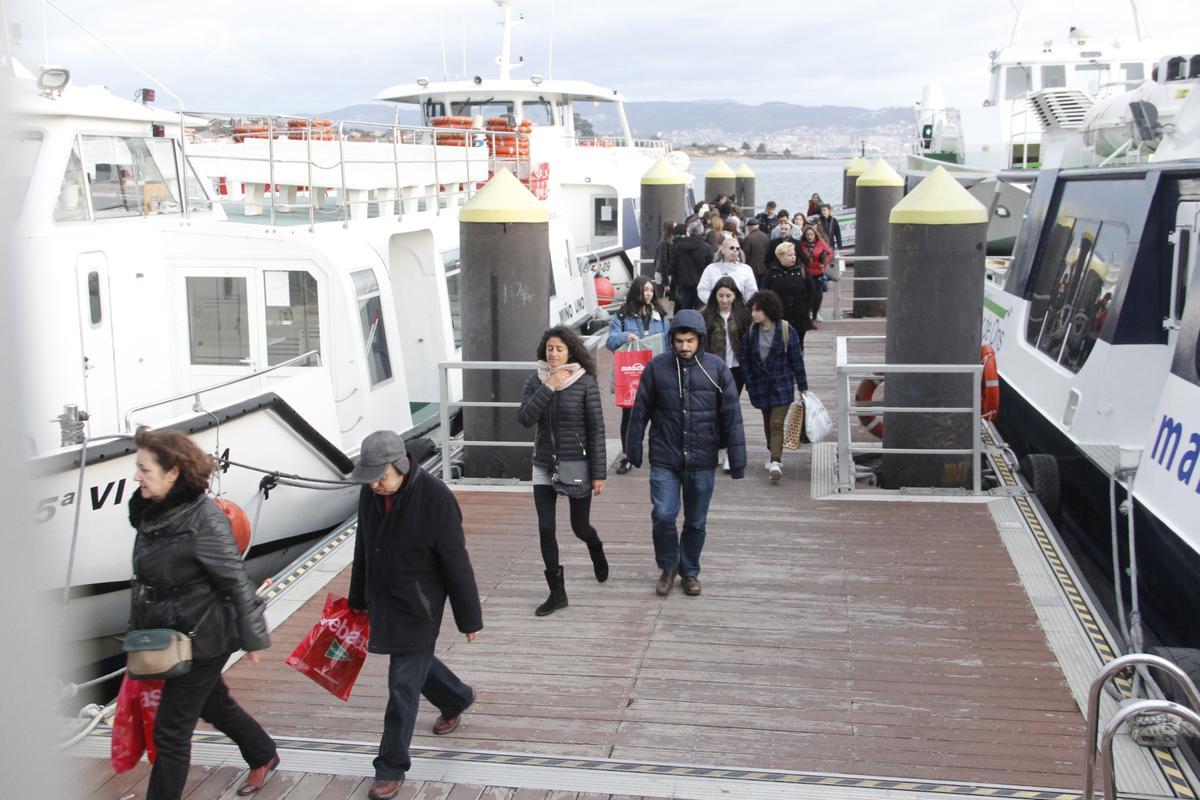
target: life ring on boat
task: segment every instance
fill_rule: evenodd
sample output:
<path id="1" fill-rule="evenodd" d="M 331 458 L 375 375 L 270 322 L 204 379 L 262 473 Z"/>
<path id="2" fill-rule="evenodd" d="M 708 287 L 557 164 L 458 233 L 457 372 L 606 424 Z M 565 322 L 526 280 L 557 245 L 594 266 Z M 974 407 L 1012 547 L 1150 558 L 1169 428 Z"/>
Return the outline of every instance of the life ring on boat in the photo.
<path id="1" fill-rule="evenodd" d="M 473 123 L 473 118 L 466 116 L 440 116 L 432 119 L 430 123 L 435 127 L 471 128 Z"/>
<path id="2" fill-rule="evenodd" d="M 875 393 L 884 382 L 882 377 L 872 377 L 863 379 L 858 386 L 855 393 L 855 398 L 856 403 L 873 401 Z M 858 414 L 858 418 L 861 425 L 870 433 L 878 438 L 883 439 L 883 419 L 881 415 Z"/>
<path id="3" fill-rule="evenodd" d="M 994 420 L 998 415 L 1000 404 L 1000 383 L 996 353 L 990 345 L 983 344 L 981 348 L 981 364 L 983 368 L 981 380 L 981 417 L 986 420 Z"/>
<path id="4" fill-rule="evenodd" d="M 249 138 L 267 138 L 268 125 L 246 125 L 238 126 L 233 129 L 233 141 L 238 144 Z"/>
<path id="5" fill-rule="evenodd" d="M 246 512 L 238 505 L 223 497 L 218 497 L 213 500 L 229 520 L 236 545 L 239 553 L 244 554 L 249 546 L 251 539 L 251 526 Z"/>

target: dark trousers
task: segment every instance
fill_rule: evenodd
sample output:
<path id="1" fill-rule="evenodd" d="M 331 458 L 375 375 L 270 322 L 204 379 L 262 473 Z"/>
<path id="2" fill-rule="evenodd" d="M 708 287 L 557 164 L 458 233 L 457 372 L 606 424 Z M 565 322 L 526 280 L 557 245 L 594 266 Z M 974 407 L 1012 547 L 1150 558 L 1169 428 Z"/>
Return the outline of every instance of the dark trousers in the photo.
<path id="1" fill-rule="evenodd" d="M 559 567 L 559 552 L 556 537 L 556 505 L 558 496 L 552 486 L 534 485 L 533 490 L 538 522 L 540 546 L 545 568 L 552 571 Z M 601 543 L 597 533 L 590 523 L 590 506 L 592 498 L 590 494 L 581 498 L 569 498 L 570 518 L 571 527 L 576 537 L 588 544 L 589 548 L 598 547 Z"/>
<path id="2" fill-rule="evenodd" d="M 812 318 L 815 320 L 821 308 L 823 299 L 823 295 L 827 289 L 828 276 L 822 275 L 816 279 L 816 291 L 813 296 L 812 303 Z"/>
<path id="3" fill-rule="evenodd" d="M 194 660 L 190 672 L 165 682 L 154 726 L 154 740 L 157 756 L 148 781 L 147 800 L 177 800 L 182 796 L 190 765 L 191 739 L 198 720 L 202 718 L 230 738 L 239 748 L 242 757 L 251 768 L 264 767 L 276 754 L 275 743 L 258 722 L 243 710 L 232 697 L 221 675 L 221 670 L 228 658 L 226 654 L 214 658 Z"/>
<path id="4" fill-rule="evenodd" d="M 676 312 L 687 309 L 696 309 L 698 306 L 698 301 L 697 286 L 691 286 L 689 287 L 680 285 L 675 288 L 675 304 L 674 308 Z"/>
<path id="5" fill-rule="evenodd" d="M 411 765 L 409 750 L 417 714 L 419 699 L 422 695 L 439 710 L 443 718 L 449 719 L 462 713 L 471 703 L 473 695 L 471 688 L 464 683 L 442 662 L 434 656 L 434 644 L 416 653 L 391 654 L 388 675 L 388 698 L 378 756 L 374 760 L 375 778 L 382 780 L 403 780 Z"/>
<path id="6" fill-rule="evenodd" d="M 730 370 L 734 380 L 738 396 L 740 397 L 746 383 L 742 367 L 740 365 L 735 367 L 731 367 Z M 801 337 L 803 334 L 801 331 Z"/>
<path id="7" fill-rule="evenodd" d="M 626 445 L 625 444 L 628 432 L 628 428 L 632 410 L 631 408 L 622 408 L 621 412 L 620 432 L 622 447 L 622 453 L 624 454 Z"/>

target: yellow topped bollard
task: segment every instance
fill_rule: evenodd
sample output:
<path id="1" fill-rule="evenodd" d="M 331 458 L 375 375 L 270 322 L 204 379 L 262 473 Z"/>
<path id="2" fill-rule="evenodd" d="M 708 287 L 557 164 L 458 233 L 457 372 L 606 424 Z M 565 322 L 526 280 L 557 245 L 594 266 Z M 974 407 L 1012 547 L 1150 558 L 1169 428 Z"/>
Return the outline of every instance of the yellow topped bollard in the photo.
<path id="1" fill-rule="evenodd" d="M 735 204 L 741 211 L 743 219 L 747 219 L 755 214 L 755 193 L 756 177 L 754 172 L 747 164 L 742 163 L 735 174 Z"/>
<path id="2" fill-rule="evenodd" d="M 888 256 L 890 236 L 889 216 L 892 209 L 903 197 L 904 180 L 884 159 L 878 159 L 859 175 L 856 182 L 856 222 L 854 258 L 867 257 L 884 257 Z M 856 261 L 854 289 L 853 315 L 857 317 L 881 317 L 886 315 L 887 278 L 888 270 L 885 261 Z"/>
<path id="3" fill-rule="evenodd" d="M 665 226 L 673 226 L 687 217 L 686 198 L 686 176 L 677 170 L 665 157 L 658 159 L 641 179 L 640 216 L 640 253 L 637 271 L 640 275 L 653 278 L 656 284 L 662 284 L 661 270 L 666 256 L 661 247 L 662 241 L 670 235 Z"/>
<path id="4" fill-rule="evenodd" d="M 845 165 L 843 173 L 843 190 L 842 205 L 847 208 L 856 208 L 856 180 L 868 167 L 870 162 L 861 156 L 857 156 Z"/>
<path id="5" fill-rule="evenodd" d="M 736 174 L 723 159 L 719 159 L 705 174 L 705 200 L 711 201 L 722 195 L 727 196 L 732 204 L 736 191 Z"/>
<path id="6" fill-rule="evenodd" d="M 461 263 L 459 287 L 463 361 L 526 361 L 532 358 L 538 341 L 548 322 L 551 266 L 549 243 L 549 213 L 545 206 L 506 169 L 501 169 L 464 205 L 459 214 Z M 473 446 L 464 449 L 464 476 L 475 478 L 530 478 L 531 451 L 522 448 Z M 473 441 L 530 441 L 531 435 L 508 409 L 465 407 L 462 413 L 466 438 Z M 520 398 L 527 372 L 467 370 L 463 375 L 463 397 L 467 402 Z M 438 348 L 445 346 L 442 330 L 429 329 L 425 339 Z"/>
<path id="7" fill-rule="evenodd" d="M 892 208 L 886 334 L 886 362 L 898 364 L 976 364 L 980 359 L 987 209 L 942 167 L 938 167 Z M 884 448 L 929 449 L 971 449 L 974 421 L 970 414 L 930 412 L 887 415 L 884 427 Z M 948 373 L 894 373 L 887 376 L 887 405 L 907 407 L 969 407 L 981 388 L 974 376 Z M 919 487 L 971 487 L 975 466 L 966 455 L 912 455 L 884 453 L 881 466 L 881 484 L 884 488 Z"/>

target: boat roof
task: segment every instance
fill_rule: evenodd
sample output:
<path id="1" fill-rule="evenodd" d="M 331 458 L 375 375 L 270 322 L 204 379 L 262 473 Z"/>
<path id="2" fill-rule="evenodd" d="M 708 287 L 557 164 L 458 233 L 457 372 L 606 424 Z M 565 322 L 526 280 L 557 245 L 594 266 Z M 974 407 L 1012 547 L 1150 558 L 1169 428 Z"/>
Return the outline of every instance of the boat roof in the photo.
<path id="1" fill-rule="evenodd" d="M 476 97 L 535 100 L 556 96 L 575 101 L 625 102 L 625 98 L 617 91 L 584 81 L 546 79 L 536 83 L 532 79 L 478 79 L 466 80 L 400 84 L 382 90 L 375 96 L 376 100 L 404 103 L 420 103 L 429 98 L 461 99 L 467 97 Z"/>
<path id="2" fill-rule="evenodd" d="M 1020 64 L 1039 64 L 1086 63 L 1094 61 L 1101 63 L 1130 62 L 1157 62 L 1162 49 L 1144 41 L 1124 42 L 1108 39 L 1069 38 L 1049 40 L 1040 43 L 1020 42 L 998 48 L 992 52 L 992 67 Z"/>
<path id="3" fill-rule="evenodd" d="M 77 86 L 69 83 L 61 92 L 49 97 L 43 95 L 33 81 L 19 77 L 8 77 L 3 80 L 5 92 L 9 99 L 9 111 L 20 116 L 46 116 L 71 117 L 171 124 L 179 124 L 179 113 L 148 106 L 118 97 L 102 86 Z"/>

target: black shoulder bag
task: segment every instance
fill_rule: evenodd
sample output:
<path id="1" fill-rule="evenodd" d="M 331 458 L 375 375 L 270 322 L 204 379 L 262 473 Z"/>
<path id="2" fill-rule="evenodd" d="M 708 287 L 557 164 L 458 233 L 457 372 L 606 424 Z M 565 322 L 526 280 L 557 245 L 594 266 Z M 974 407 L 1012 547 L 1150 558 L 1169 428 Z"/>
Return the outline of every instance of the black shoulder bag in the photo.
<path id="1" fill-rule="evenodd" d="M 590 469 L 586 446 L 582 446 L 585 459 L 560 459 L 555 432 L 554 415 L 551 411 L 549 424 L 553 450 L 554 464 L 551 477 L 552 487 L 559 493 L 571 498 L 581 498 L 586 497 L 592 492 Z M 557 407 L 557 392 L 553 405 Z"/>

